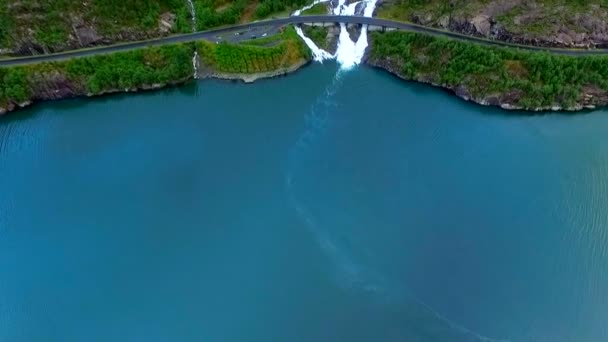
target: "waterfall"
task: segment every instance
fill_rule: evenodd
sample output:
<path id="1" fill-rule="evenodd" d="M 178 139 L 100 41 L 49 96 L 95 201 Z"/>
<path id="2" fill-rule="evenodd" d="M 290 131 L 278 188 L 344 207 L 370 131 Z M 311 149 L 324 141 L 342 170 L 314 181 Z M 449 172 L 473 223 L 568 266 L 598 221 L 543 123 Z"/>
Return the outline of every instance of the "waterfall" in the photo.
<path id="1" fill-rule="evenodd" d="M 343 70 L 347 70 L 360 63 L 364 55 L 368 45 L 367 32 L 368 34 L 367 25 L 363 25 L 359 36 L 356 42 L 352 42 L 345 23 L 341 23 L 337 49 L 335 54 L 333 55 L 324 50 L 319 48 L 312 40 L 305 36 L 300 27 L 296 27 L 296 31 L 312 52 L 314 61 L 322 62 L 327 59 L 335 58 Z M 333 15 L 340 15 L 351 16 L 356 15 L 357 7 L 363 8 L 358 11 L 363 12 L 363 16 L 368 17 L 372 16 L 376 6 L 377 0 L 366 0 L 354 2 L 347 5 L 345 0 L 339 0 L 337 5 L 332 9 Z M 319 3 L 327 1 L 328 0 L 315 0 L 312 4 L 295 11 L 292 15 L 297 16 L 308 9 Z"/>
<path id="2" fill-rule="evenodd" d="M 187 0 L 190 11 L 192 27 L 192 32 L 196 32 L 197 28 L 196 27 L 196 13 L 195 6 L 193 2 L 193 0 Z M 193 78 L 196 79 L 198 78 L 198 52 L 195 47 L 195 51 L 192 59 L 193 71 Z"/>
<path id="3" fill-rule="evenodd" d="M 197 79 L 198 77 L 198 51 L 195 50 L 192 60 L 193 66 L 193 75 L 194 79 Z"/>
<path id="4" fill-rule="evenodd" d="M 336 53 L 336 58 L 342 67 L 342 69 L 349 69 L 361 62 L 368 44 L 367 35 L 367 25 L 362 25 L 360 34 L 356 42 L 352 42 L 345 23 L 340 23 L 340 32 L 338 46 Z M 348 5 L 345 5 L 343 0 L 340 0 L 339 4 L 334 10 L 334 14 L 352 16 L 356 14 L 357 9 L 360 5 L 363 6 L 363 15 L 366 17 L 372 17 L 375 8 L 377 0 L 367 0 L 355 2 Z"/>
<path id="5" fill-rule="evenodd" d="M 302 8 L 297 10 L 292 13 L 292 16 L 299 16 L 302 12 L 307 10 L 311 8 L 320 3 L 328 2 L 330 0 L 314 0 L 312 4 L 305 6 Z"/>
<path id="6" fill-rule="evenodd" d="M 340 23 L 340 31 L 337 50 L 336 53 L 336 59 L 343 69 L 348 69 L 359 63 L 356 54 L 356 45 L 350 38 L 350 36 L 346 26 L 344 23 Z M 334 13 L 338 12 L 337 15 L 346 15 L 351 16 L 355 14 L 356 6 L 362 2 L 355 2 L 347 6 L 342 3 L 335 9 Z"/>
<path id="7" fill-rule="evenodd" d="M 324 50 L 319 48 L 310 38 L 306 37 L 302 30 L 300 26 L 295 27 L 296 32 L 302 39 L 311 51 L 313 56 L 313 60 L 321 63 L 325 60 L 334 58 L 334 56 L 328 52 Z M 291 16 L 298 16 L 304 11 L 311 8 L 320 3 L 324 3 L 330 0 L 316 0 L 311 4 L 306 6 L 293 12 Z"/>
<path id="8" fill-rule="evenodd" d="M 187 0 L 190 12 L 192 25 L 192 31 L 195 32 L 196 30 L 196 13 L 195 6 L 193 2 L 193 0 Z"/>
<path id="9" fill-rule="evenodd" d="M 313 56 L 314 61 L 322 62 L 323 60 L 330 59 L 334 58 L 334 56 L 328 52 L 324 50 L 319 48 L 311 39 L 305 36 L 301 28 L 296 26 L 295 29 L 297 33 L 304 41 L 311 51 Z"/>

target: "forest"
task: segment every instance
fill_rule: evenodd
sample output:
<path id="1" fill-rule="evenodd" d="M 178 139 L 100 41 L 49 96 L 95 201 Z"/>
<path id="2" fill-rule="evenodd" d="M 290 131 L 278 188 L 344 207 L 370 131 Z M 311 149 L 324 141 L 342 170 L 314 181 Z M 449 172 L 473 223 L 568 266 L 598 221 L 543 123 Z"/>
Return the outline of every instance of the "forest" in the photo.
<path id="1" fill-rule="evenodd" d="M 153 47 L 109 54 L 70 59 L 65 61 L 34 64 L 15 67 L 0 68 L 0 108 L 6 108 L 10 105 L 46 98 L 48 94 L 67 89 L 72 96 L 101 94 L 110 91 L 133 90 L 148 86 L 158 86 L 182 82 L 192 77 L 194 72 L 192 60 L 195 50 L 199 52 L 201 67 L 222 73 L 237 73 L 242 74 L 275 71 L 304 63 L 310 58 L 310 53 L 305 44 L 301 41 L 292 27 L 287 27 L 280 34 L 239 44 L 217 44 L 205 41 Z"/>
<path id="2" fill-rule="evenodd" d="M 78 58 L 60 62 L 44 63 L 8 68 L 0 68 L 0 107 L 6 108 L 9 103 L 15 104 L 37 99 L 39 90 L 47 85 L 52 91 L 59 87 L 65 87 L 71 89 L 75 95 L 96 94 L 114 90 L 134 89 L 147 85 L 174 83 L 186 79 L 192 75 L 193 71 L 191 60 L 194 49 L 193 44 L 179 44 L 90 57 Z"/>
<path id="3" fill-rule="evenodd" d="M 376 16 L 401 21 L 405 21 L 467 34 L 490 37 L 499 40 L 546 46 L 564 46 L 575 47 L 600 45 L 605 46 L 604 34 L 608 27 L 608 0 L 528 0 L 524 1 L 512 0 L 392 0 L 384 2 L 379 6 Z"/>
<path id="4" fill-rule="evenodd" d="M 178 14 L 178 26 L 187 26 L 186 16 L 189 16 L 186 0 L 96 0 L 88 2 L 65 0 L 0 0 L 0 48 L 10 46 L 24 39 L 32 40 L 48 47 L 52 50 L 52 46 L 65 44 L 73 30 L 73 25 L 86 24 L 94 26 L 102 35 L 129 34 L 139 37 L 147 37 L 158 28 L 160 15 L 165 12 L 172 12 Z"/>
<path id="5" fill-rule="evenodd" d="M 511 93 L 514 97 L 515 104 L 525 108 L 534 108 L 560 106 L 567 108 L 575 105 L 582 95 L 582 87 L 591 87 L 605 92 L 608 91 L 608 57 L 600 56 L 570 56 L 550 54 L 545 52 L 532 52 L 511 48 L 491 47 L 414 33 L 400 32 L 372 33 L 373 47 L 371 54 L 372 59 L 378 61 L 391 60 L 393 65 L 399 65 L 399 74 L 407 79 L 428 81 L 454 89 L 464 85 L 474 97 L 500 96 Z"/>

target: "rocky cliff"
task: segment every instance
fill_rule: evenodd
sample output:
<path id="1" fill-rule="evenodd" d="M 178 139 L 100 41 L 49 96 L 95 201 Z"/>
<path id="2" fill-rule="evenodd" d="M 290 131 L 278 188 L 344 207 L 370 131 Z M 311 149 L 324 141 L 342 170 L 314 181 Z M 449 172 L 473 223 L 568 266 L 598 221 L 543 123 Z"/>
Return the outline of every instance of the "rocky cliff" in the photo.
<path id="1" fill-rule="evenodd" d="M 380 16 L 414 22 L 421 25 L 444 29 L 459 33 L 520 44 L 551 47 L 586 48 L 608 48 L 608 9 L 604 1 L 594 0 L 582 2 L 535 0 L 491 0 L 487 1 L 477 0 L 463 1 L 459 0 L 429 1 L 421 5 L 411 0 L 385 0 L 380 7 Z"/>
<path id="2" fill-rule="evenodd" d="M 178 24 L 183 21 L 185 1 L 179 6 L 170 6 L 166 0 L 134 1 L 117 2 L 112 0 L 80 1 L 54 0 L 0 0 L 0 55 L 18 56 L 58 52 L 73 49 L 112 44 L 119 42 L 140 40 L 163 36 L 178 31 Z"/>
<path id="3" fill-rule="evenodd" d="M 366 64 L 386 71 L 406 81 L 414 81 L 424 83 L 447 90 L 465 101 L 470 101 L 483 106 L 493 106 L 508 110 L 523 110 L 535 112 L 548 111 L 579 111 L 585 109 L 594 109 L 594 108 L 608 105 L 608 92 L 595 86 L 588 86 L 583 88 L 578 101 L 574 105 L 563 107 L 558 105 L 529 107 L 521 105 L 519 102 L 523 94 L 521 90 L 514 89 L 506 92 L 480 96 L 474 94 L 467 86 L 463 84 L 455 86 L 436 82 L 433 78 L 427 77 L 409 77 L 403 73 L 403 67 L 398 60 L 390 58 L 366 58 Z"/>

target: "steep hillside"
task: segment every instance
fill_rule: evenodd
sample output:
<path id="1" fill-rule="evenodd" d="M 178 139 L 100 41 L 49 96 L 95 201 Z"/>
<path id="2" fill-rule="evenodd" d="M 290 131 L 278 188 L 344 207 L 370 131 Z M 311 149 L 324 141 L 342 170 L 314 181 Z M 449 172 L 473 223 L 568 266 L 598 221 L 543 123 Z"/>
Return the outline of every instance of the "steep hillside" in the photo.
<path id="1" fill-rule="evenodd" d="M 10 54 L 23 55 L 39 53 L 46 53 L 115 42 L 151 38 L 174 32 L 189 30 L 189 14 L 186 0 L 95 0 L 76 1 L 68 0 L 0 0 L 0 54 Z"/>
<path id="2" fill-rule="evenodd" d="M 193 26 L 190 3 L 186 0 L 4 0 L 0 0 L 0 55 L 25 55 L 56 52 L 85 47 L 152 38 L 175 33 L 191 32 L 193 28 L 200 30 L 254 20 L 277 14 L 287 15 L 291 10 L 302 6 L 310 0 L 192 0 L 196 19 Z"/>
<path id="3" fill-rule="evenodd" d="M 293 28 L 289 27 L 273 36 L 239 44 L 201 42 L 168 45 L 72 59 L 4 68 L 0 68 L 0 116 L 6 113 L 42 100 L 53 100 L 79 96 L 93 96 L 117 92 L 153 89 L 184 82 L 193 78 L 196 70 L 198 78 L 216 77 L 251 81 L 258 78 L 278 76 L 299 68 L 310 60 L 310 53 Z M 194 69 L 193 60 L 196 51 L 198 57 L 194 61 L 198 68 Z"/>
<path id="4" fill-rule="evenodd" d="M 457 32 L 517 43 L 545 46 L 580 47 L 608 47 L 608 1 L 602 0 L 385 0 L 377 14 L 382 17 L 413 22 L 423 25 L 446 29 Z"/>
<path id="5" fill-rule="evenodd" d="M 486 105 L 500 106 L 507 109 L 544 110 L 577 110 L 608 105 L 608 56 L 576 56 L 558 55 L 541 52 L 530 52 L 512 48 L 490 47 L 468 42 L 459 41 L 416 33 L 395 31 L 386 33 L 374 32 L 371 36 L 371 50 L 367 62 L 372 65 L 383 68 L 402 78 L 431 84 L 451 90 L 462 98 Z"/>

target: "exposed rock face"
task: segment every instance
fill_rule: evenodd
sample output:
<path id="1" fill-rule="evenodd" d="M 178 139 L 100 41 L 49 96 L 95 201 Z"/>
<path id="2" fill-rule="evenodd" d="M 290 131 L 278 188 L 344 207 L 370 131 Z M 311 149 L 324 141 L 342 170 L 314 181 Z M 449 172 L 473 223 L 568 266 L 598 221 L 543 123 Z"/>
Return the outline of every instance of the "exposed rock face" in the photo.
<path id="1" fill-rule="evenodd" d="M 41 75 L 36 75 L 32 83 L 33 85 L 31 98 L 23 103 L 18 103 L 10 102 L 6 104 L 0 104 L 0 116 L 16 110 L 30 105 L 38 101 L 57 100 L 85 96 L 89 97 L 121 92 L 136 92 L 142 90 L 149 90 L 162 88 L 166 86 L 180 84 L 186 82 L 189 78 L 174 80 L 165 84 L 143 84 L 137 87 L 124 89 L 105 89 L 98 93 L 89 93 L 84 85 L 72 82 L 59 72 L 54 72 Z"/>
<path id="2" fill-rule="evenodd" d="M 58 72 L 43 75 L 39 75 L 32 81 L 33 87 L 32 91 L 33 93 L 33 100 L 55 100 L 77 96 L 86 94 L 83 86 L 71 82 L 62 74 Z"/>
<path id="3" fill-rule="evenodd" d="M 92 25 L 87 25 L 82 17 L 78 16 L 72 16 L 71 19 L 72 23 L 73 35 L 78 42 L 79 46 L 90 46 L 95 44 L 101 41 L 103 37 L 100 36 Z"/>
<path id="4" fill-rule="evenodd" d="M 471 23 L 475 29 L 476 32 L 484 36 L 488 36 L 490 33 L 492 25 L 490 22 L 490 17 L 486 15 L 479 15 L 474 17 L 471 21 Z"/>
<path id="5" fill-rule="evenodd" d="M 176 15 L 172 13 L 168 12 L 164 12 L 159 20 L 159 31 L 163 33 L 164 34 L 169 33 L 175 26 L 176 19 Z"/>
<path id="6" fill-rule="evenodd" d="M 327 50 L 331 55 L 336 54 L 339 37 L 340 30 L 339 26 L 335 25 L 333 26 L 328 27 L 328 33 L 326 38 L 326 42 Z"/>
<path id="7" fill-rule="evenodd" d="M 21 43 L 13 53 L 17 55 L 31 55 L 47 53 L 46 49 L 45 49 L 40 45 L 33 42 L 29 40 L 26 40 L 22 42 Z"/>
<path id="8" fill-rule="evenodd" d="M 122 92 L 133 92 L 157 89 L 169 86 L 181 84 L 190 80 L 192 76 L 184 77 L 186 78 L 172 80 L 166 83 L 142 84 L 136 87 L 124 89 L 105 89 L 97 93 L 89 93 L 85 85 L 68 79 L 65 75 L 57 71 L 31 75 L 30 77 L 32 91 L 30 99 L 22 103 L 9 102 L 4 104 L 0 103 L 0 116 L 4 115 L 15 110 L 28 106 L 37 101 L 54 100 L 85 96 L 89 97 Z M 272 71 L 256 73 L 222 73 L 210 66 L 203 63 L 200 58 L 197 61 L 199 67 L 197 71 L 197 79 L 212 78 L 235 80 L 240 80 L 246 83 L 250 83 L 259 79 L 277 77 L 285 75 L 294 72 L 310 62 L 310 60 L 303 58 L 292 65 Z"/>
<path id="9" fill-rule="evenodd" d="M 347 25 L 347 31 L 349 34 L 351 41 L 356 42 L 360 36 L 361 32 L 361 28 L 360 25 Z"/>
<path id="10" fill-rule="evenodd" d="M 102 37 L 98 35 L 95 29 L 91 27 L 80 27 L 75 30 L 75 34 L 81 46 L 88 46 L 93 45 L 101 41 Z"/>
<path id="11" fill-rule="evenodd" d="M 608 10 L 596 5 L 591 5 L 579 12 L 566 15 L 568 8 L 557 5 L 546 5 L 541 2 L 517 0 L 491 0 L 487 2 L 477 1 L 470 2 L 483 4 L 476 7 L 463 4 L 452 4 L 453 12 L 434 17 L 433 13 L 429 13 L 422 10 L 411 15 L 410 20 L 417 24 L 447 29 L 455 32 L 514 43 L 539 46 L 558 47 L 591 48 L 595 47 L 608 48 Z"/>
<path id="12" fill-rule="evenodd" d="M 2 115 L 15 110 L 29 105 L 35 101 L 55 100 L 87 95 L 84 86 L 77 84 L 75 84 L 69 80 L 62 74 L 58 72 L 54 72 L 41 75 L 36 75 L 34 79 L 32 79 L 32 95 L 31 99 L 23 103 L 9 103 L 5 105 L 5 107 L 0 106 L 0 115 Z"/>
<path id="13" fill-rule="evenodd" d="M 109 34 L 105 34 L 100 31 L 95 18 L 85 20 L 80 14 L 74 14 L 68 17 L 71 28 L 65 41 L 49 45 L 43 43 L 38 40 L 36 33 L 33 29 L 20 27 L 11 34 L 12 46 L 0 46 L 0 55 L 7 55 L 20 56 L 44 54 L 69 50 L 81 48 L 112 44 L 118 42 L 131 41 L 145 39 L 167 35 L 175 29 L 176 23 L 176 14 L 169 12 L 164 12 L 158 20 L 158 26 L 150 30 L 144 30 L 128 27 L 116 30 L 116 32 Z"/>

